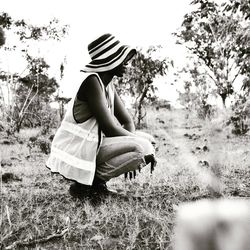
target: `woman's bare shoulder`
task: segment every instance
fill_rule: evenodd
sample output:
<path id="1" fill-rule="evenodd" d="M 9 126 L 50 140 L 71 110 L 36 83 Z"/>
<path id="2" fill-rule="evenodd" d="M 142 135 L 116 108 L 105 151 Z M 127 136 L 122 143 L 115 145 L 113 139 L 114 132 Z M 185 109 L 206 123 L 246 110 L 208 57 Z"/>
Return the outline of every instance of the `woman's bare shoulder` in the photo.
<path id="1" fill-rule="evenodd" d="M 78 99 L 83 100 L 83 101 L 86 100 L 86 96 L 94 92 L 98 92 L 102 91 L 100 81 L 97 75 L 96 74 L 92 74 L 88 76 L 87 77 L 82 83 L 78 91 L 77 95 Z"/>
<path id="2" fill-rule="evenodd" d="M 99 84 L 100 80 L 99 82 L 99 79 L 97 75 L 93 73 L 93 74 L 88 75 L 83 81 L 81 86 L 89 84 L 90 83 L 94 83 L 92 82 L 97 83 Z"/>

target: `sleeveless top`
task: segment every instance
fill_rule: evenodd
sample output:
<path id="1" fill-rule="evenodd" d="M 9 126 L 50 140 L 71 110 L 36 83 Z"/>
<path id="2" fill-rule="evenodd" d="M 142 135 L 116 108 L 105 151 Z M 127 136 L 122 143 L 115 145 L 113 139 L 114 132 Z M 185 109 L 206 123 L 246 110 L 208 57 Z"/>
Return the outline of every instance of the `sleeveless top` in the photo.
<path id="1" fill-rule="evenodd" d="M 90 110 L 86 101 L 82 100 L 79 99 L 77 95 L 76 96 L 74 101 L 73 110 L 73 115 L 76 122 L 79 123 L 83 122 L 90 118 L 92 115 L 91 111 Z M 106 97 L 109 109 L 110 108 L 112 107 L 112 113 L 114 113 L 113 110 L 112 100 L 110 100 L 114 98 L 112 96 L 114 93 L 114 87 L 112 81 L 107 87 L 105 90 Z"/>
<path id="2" fill-rule="evenodd" d="M 51 146 L 51 153 L 46 163 L 47 167 L 52 170 L 50 171 L 59 173 L 68 179 L 74 180 L 85 185 L 92 185 L 96 168 L 96 158 L 100 144 L 104 135 L 100 130 L 96 119 L 89 112 L 87 101 L 78 103 L 78 107 L 85 117 L 89 117 L 84 122 L 78 123 L 75 121 L 73 113 L 73 109 L 76 97 L 80 86 L 78 86 L 70 102 L 64 118 L 53 139 Z M 109 84 L 106 89 L 98 74 L 94 73 L 87 73 L 82 82 L 90 75 L 97 75 L 99 82 L 107 101 L 107 105 L 113 114 L 114 102 L 114 87 L 112 83 Z M 84 112 L 88 114 L 86 116 Z"/>

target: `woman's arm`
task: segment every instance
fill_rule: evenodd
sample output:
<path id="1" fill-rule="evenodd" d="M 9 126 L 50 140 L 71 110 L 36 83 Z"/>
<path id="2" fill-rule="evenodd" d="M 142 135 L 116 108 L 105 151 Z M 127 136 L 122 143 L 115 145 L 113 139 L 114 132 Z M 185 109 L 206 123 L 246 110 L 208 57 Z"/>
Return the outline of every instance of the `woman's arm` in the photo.
<path id="1" fill-rule="evenodd" d="M 95 117 L 101 129 L 105 135 L 105 136 L 109 137 L 120 136 L 134 136 L 133 134 L 128 131 L 118 124 L 116 123 L 115 118 L 110 112 L 106 104 L 106 99 L 100 84 L 99 79 L 94 75 L 90 75 L 85 81 L 83 86 L 85 95 L 85 97 L 89 105 L 90 110 Z"/>
<path id="2" fill-rule="evenodd" d="M 134 123 L 132 118 L 128 112 L 119 96 L 116 91 L 115 89 L 114 91 L 114 113 L 116 117 L 120 123 L 123 127 L 124 128 L 129 131 L 133 133 L 135 132 L 135 128 Z"/>

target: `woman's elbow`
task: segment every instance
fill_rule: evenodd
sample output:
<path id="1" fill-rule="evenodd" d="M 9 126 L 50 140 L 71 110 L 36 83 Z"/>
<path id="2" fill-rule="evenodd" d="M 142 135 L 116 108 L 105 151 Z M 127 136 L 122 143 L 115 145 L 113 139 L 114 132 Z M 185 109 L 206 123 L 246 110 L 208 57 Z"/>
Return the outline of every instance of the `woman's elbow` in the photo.
<path id="1" fill-rule="evenodd" d="M 105 136 L 107 137 L 111 137 L 118 136 L 119 134 L 119 128 L 116 126 L 102 126 L 101 129 Z"/>
<path id="2" fill-rule="evenodd" d="M 125 121 L 122 125 L 124 129 L 129 130 L 127 131 L 134 132 L 135 131 L 135 127 L 134 123 L 132 119 Z"/>

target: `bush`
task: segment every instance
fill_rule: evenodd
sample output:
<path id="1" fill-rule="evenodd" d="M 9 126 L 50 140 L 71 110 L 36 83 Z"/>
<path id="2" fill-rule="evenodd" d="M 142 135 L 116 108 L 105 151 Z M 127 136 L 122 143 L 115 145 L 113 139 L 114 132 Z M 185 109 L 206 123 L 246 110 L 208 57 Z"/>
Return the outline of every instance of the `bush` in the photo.
<path id="1" fill-rule="evenodd" d="M 55 128 L 57 128 L 59 123 L 59 118 L 57 113 L 52 109 L 47 109 L 44 113 L 43 117 L 41 121 L 41 133 L 42 135 L 46 135 L 50 134 L 52 129 Z"/>
<path id="2" fill-rule="evenodd" d="M 29 139 L 27 146 L 28 146 L 31 155 L 31 150 L 34 149 L 39 149 L 42 153 L 47 154 L 51 153 L 50 152 L 51 140 L 48 139 L 48 138 L 41 136 L 35 137 L 37 136 L 31 136 Z"/>
<path id="3" fill-rule="evenodd" d="M 183 93 L 179 91 L 179 96 L 178 100 L 179 100 L 181 105 L 182 105 L 190 112 L 195 112 L 199 119 L 206 119 L 206 118 L 210 119 L 214 116 L 215 112 L 216 111 L 212 105 L 208 103 L 208 99 L 210 95 L 214 94 L 213 93 L 207 92 L 206 88 L 204 89 L 197 89 L 196 92 L 192 92 L 191 89 L 192 84 L 190 82 L 186 82 L 184 87 L 185 91 Z"/>
<path id="4" fill-rule="evenodd" d="M 229 123 L 231 123 L 232 124 L 234 128 L 232 129 L 232 133 L 238 135 L 242 135 L 246 134 L 249 130 L 249 127 L 247 123 L 246 122 L 246 117 L 242 111 L 236 111 L 234 115 L 230 117 L 230 119 Z"/>
<path id="5" fill-rule="evenodd" d="M 247 133 L 250 130 L 249 125 L 249 113 L 250 115 L 249 108 L 249 101 L 248 101 L 244 98 L 239 97 L 237 101 L 235 103 L 233 107 L 233 113 L 230 118 L 228 122 L 228 124 L 230 124 L 233 126 L 232 133 L 236 135 L 243 135 Z"/>
<path id="6" fill-rule="evenodd" d="M 203 101 L 196 103 L 196 107 L 195 109 L 199 118 L 204 119 L 209 118 L 207 119 L 211 119 L 214 115 L 215 111 L 215 109 L 212 105 L 208 104 L 205 100 L 201 100 Z"/>

